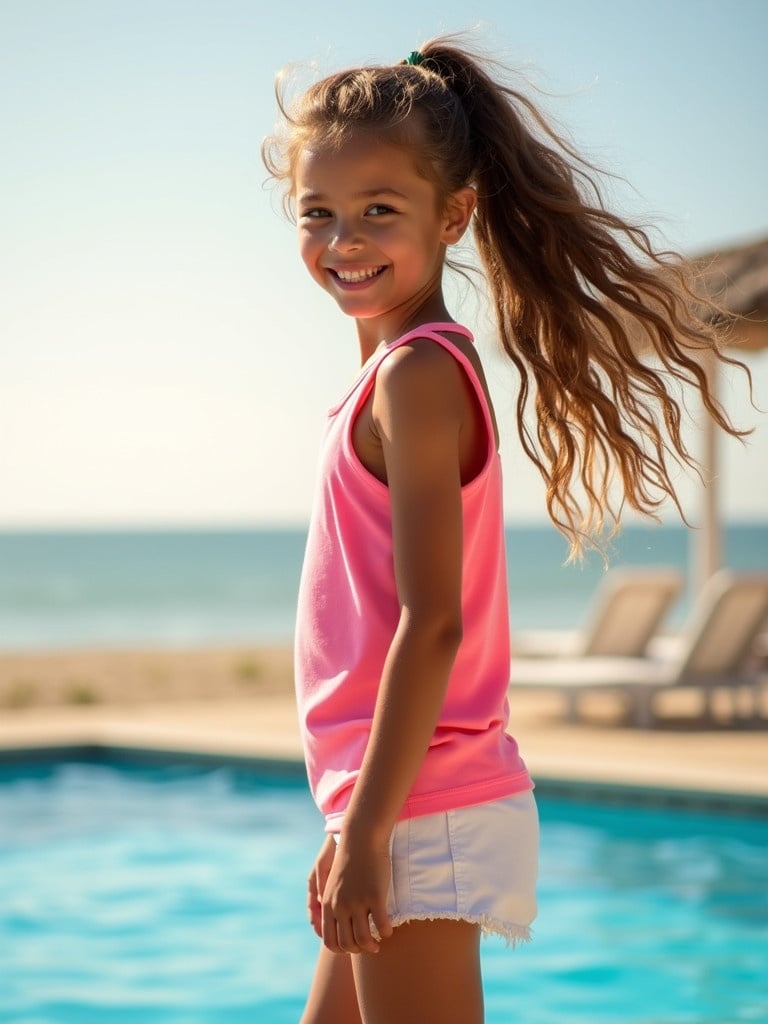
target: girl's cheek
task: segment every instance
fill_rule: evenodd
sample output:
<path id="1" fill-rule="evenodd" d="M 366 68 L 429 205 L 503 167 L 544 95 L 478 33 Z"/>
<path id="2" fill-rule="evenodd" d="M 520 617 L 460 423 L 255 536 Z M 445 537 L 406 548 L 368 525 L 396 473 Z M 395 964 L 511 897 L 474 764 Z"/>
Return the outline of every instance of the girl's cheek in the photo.
<path id="1" fill-rule="evenodd" d="M 319 250 L 318 243 L 309 235 L 305 232 L 300 232 L 298 239 L 299 251 L 302 260 L 309 265 L 312 260 Z"/>

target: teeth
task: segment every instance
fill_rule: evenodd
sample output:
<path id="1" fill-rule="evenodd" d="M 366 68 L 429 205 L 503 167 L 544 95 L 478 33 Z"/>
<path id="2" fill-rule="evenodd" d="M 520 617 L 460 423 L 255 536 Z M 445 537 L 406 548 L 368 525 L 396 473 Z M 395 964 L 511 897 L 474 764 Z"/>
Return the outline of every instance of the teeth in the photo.
<path id="1" fill-rule="evenodd" d="M 358 283 L 369 279 L 377 275 L 382 268 L 377 267 L 369 269 L 357 271 L 341 270 L 336 270 L 337 276 L 343 281 L 349 283 Z"/>

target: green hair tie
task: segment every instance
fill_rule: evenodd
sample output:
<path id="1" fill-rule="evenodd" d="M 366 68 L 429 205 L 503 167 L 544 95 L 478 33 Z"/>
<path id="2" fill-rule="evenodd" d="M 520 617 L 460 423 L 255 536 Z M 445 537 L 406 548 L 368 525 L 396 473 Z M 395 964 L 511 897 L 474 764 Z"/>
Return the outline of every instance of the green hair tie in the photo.
<path id="1" fill-rule="evenodd" d="M 423 55 L 418 51 L 412 51 L 403 63 L 410 65 L 417 66 L 421 65 L 424 59 Z"/>

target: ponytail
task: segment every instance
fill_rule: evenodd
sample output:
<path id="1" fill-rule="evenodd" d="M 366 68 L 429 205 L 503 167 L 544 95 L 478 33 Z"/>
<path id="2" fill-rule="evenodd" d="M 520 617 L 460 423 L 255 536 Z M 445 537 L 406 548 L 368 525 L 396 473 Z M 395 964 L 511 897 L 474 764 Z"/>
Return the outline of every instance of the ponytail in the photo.
<path id="1" fill-rule="evenodd" d="M 716 327 L 719 312 L 694 293 L 684 261 L 674 253 L 656 252 L 646 232 L 606 210 L 594 170 L 559 136 L 525 95 L 489 76 L 480 60 L 440 39 L 421 48 L 425 65 L 440 75 L 459 98 L 467 116 L 474 159 L 473 183 L 479 193 L 473 232 L 494 305 L 500 341 L 521 377 L 516 419 L 523 448 L 545 478 L 548 515 L 570 540 L 572 556 L 618 522 L 623 501 L 640 513 L 654 517 L 665 498 L 670 497 L 683 515 L 670 471 L 673 464 L 697 467 L 682 437 L 682 409 L 672 392 L 679 384 L 699 391 L 706 411 L 724 431 L 739 438 L 749 432 L 735 428 L 714 395 L 707 376 L 707 353 L 720 362 L 747 367 L 722 353 Z M 531 403 L 535 410 L 535 434 L 528 430 L 526 412 Z M 618 502 L 612 494 L 614 477 L 621 484 Z"/>

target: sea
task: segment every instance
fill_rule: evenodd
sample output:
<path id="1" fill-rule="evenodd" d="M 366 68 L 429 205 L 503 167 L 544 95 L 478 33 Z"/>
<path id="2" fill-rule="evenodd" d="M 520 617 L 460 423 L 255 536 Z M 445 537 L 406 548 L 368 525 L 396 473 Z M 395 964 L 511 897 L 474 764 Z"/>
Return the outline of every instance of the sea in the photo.
<path id="1" fill-rule="evenodd" d="M 296 596 L 306 536 L 304 528 L 190 528 L 0 531 L 0 651 L 36 651 L 94 648 L 184 648 L 291 643 L 294 625 Z M 507 529 L 511 630 L 578 628 L 584 623 L 593 594 L 605 571 L 602 559 L 593 553 L 581 564 L 566 564 L 567 546 L 562 536 L 550 525 L 510 525 Z M 688 573 L 695 533 L 681 525 L 632 525 L 625 526 L 609 550 L 609 566 L 676 566 Z M 728 524 L 722 530 L 722 563 L 735 570 L 768 570 L 768 522 Z M 691 605 L 693 584 L 666 620 L 671 627 L 682 624 Z"/>

